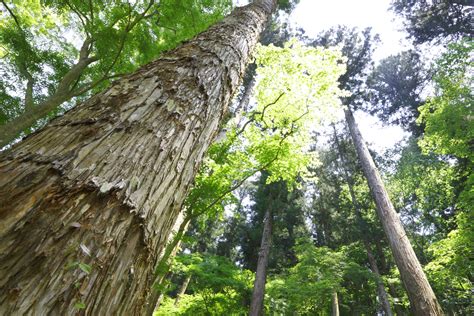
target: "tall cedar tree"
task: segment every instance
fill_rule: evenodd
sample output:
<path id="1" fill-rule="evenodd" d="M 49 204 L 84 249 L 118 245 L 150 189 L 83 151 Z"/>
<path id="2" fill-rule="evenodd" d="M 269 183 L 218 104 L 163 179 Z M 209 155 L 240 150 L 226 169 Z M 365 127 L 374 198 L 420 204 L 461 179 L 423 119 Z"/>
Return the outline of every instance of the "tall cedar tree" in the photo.
<path id="1" fill-rule="evenodd" d="M 352 36 L 354 32 L 340 28 L 335 32 L 324 33 L 315 44 L 329 45 L 343 43 L 342 51 L 348 59 L 347 64 L 347 73 L 341 77 L 340 82 L 342 88 L 352 92 L 352 95 L 344 100 L 347 107 L 344 111 L 347 124 L 363 171 L 376 204 L 377 213 L 387 238 L 409 298 L 413 312 L 417 315 L 443 315 L 442 310 L 417 258 L 399 218 L 391 202 L 380 175 L 366 144 L 361 135 L 352 113 L 351 107 L 360 104 L 362 79 L 367 66 L 371 63 L 372 43 L 370 30 L 364 30 L 362 39 Z"/>
<path id="2" fill-rule="evenodd" d="M 297 261 L 294 251 L 296 240 L 304 226 L 303 211 L 298 202 L 301 192 L 296 189 L 290 192 L 287 183 L 283 181 L 266 184 L 268 173 L 264 172 L 259 180 L 257 188 L 253 194 L 255 203 L 251 208 L 252 213 L 251 220 L 245 229 L 246 236 L 242 245 L 244 264 L 256 272 L 253 294 L 250 309 L 250 315 L 262 315 L 266 282 L 269 268 L 276 273 L 295 265 Z"/>
<path id="3" fill-rule="evenodd" d="M 342 164 L 343 164 L 342 169 L 345 181 L 348 186 L 350 197 L 360 231 L 362 241 L 367 254 L 368 261 L 373 274 L 375 275 L 377 287 L 378 296 L 386 316 L 391 316 L 393 315 L 387 293 L 384 286 L 376 260 L 371 249 L 370 240 L 367 235 L 364 234 L 364 228 L 368 225 L 362 217 L 361 206 L 356 196 L 354 188 L 354 181 L 348 171 L 349 162 L 346 158 L 339 140 L 335 126 L 333 124 L 334 134 L 334 140 L 339 158 Z"/>
<path id="4" fill-rule="evenodd" d="M 413 40 L 417 44 L 433 41 L 439 41 L 442 39 L 449 39 L 453 40 L 462 37 L 472 37 L 474 34 L 472 23 L 474 12 L 474 1 L 470 0 L 438 0 L 434 1 L 420 0 L 392 0 L 392 10 L 406 19 L 406 29 Z"/>
<path id="5" fill-rule="evenodd" d="M 376 204 L 377 213 L 389 243 L 393 255 L 409 298 L 413 312 L 417 315 L 443 315 L 441 308 L 421 266 L 398 216 L 391 202 L 381 177 L 359 130 L 351 111 L 346 108 L 345 113 L 346 119 L 363 171 Z"/>

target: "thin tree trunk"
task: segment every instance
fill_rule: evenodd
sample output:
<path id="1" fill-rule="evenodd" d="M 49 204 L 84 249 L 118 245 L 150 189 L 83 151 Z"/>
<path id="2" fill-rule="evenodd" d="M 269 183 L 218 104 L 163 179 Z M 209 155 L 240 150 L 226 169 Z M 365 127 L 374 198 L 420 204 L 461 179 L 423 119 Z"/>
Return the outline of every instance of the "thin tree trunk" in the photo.
<path id="1" fill-rule="evenodd" d="M 337 292 L 333 292 L 332 297 L 332 316 L 339 316 L 339 307 L 338 296 Z"/>
<path id="2" fill-rule="evenodd" d="M 178 306 L 181 296 L 185 294 L 187 288 L 191 279 L 192 275 L 188 275 L 190 276 L 187 276 L 182 285 L 176 297 L 174 304 L 176 306 Z"/>
<path id="3" fill-rule="evenodd" d="M 257 75 L 253 74 L 248 75 L 251 76 L 247 85 L 244 85 L 244 91 L 237 107 L 235 111 L 236 115 L 235 120 L 238 126 L 241 126 L 242 114 L 247 112 L 250 100 L 251 97 L 256 84 L 256 76 Z"/>
<path id="4" fill-rule="evenodd" d="M 443 315 L 442 310 L 415 254 L 409 240 L 397 214 L 390 200 L 379 173 L 358 128 L 354 118 L 350 110 L 346 108 L 345 113 L 346 120 L 364 173 L 375 201 L 378 215 L 390 245 L 395 261 L 400 272 L 401 278 L 405 286 L 413 311 L 415 315 Z"/>
<path id="5" fill-rule="evenodd" d="M 264 226 L 262 234 L 261 247 L 260 247 L 256 273 L 249 315 L 252 316 L 259 316 L 263 314 L 263 305 L 267 272 L 267 268 L 269 259 L 269 255 L 271 246 L 272 226 L 272 214 L 270 208 L 266 209 L 264 221 Z"/>
<path id="6" fill-rule="evenodd" d="M 380 239 L 375 239 L 374 244 L 375 242 L 375 250 L 377 254 L 377 258 L 378 258 L 380 262 L 380 266 L 382 274 L 384 274 L 389 273 L 390 269 L 390 265 L 387 262 L 387 260 L 384 253 L 384 248 L 382 244 Z"/>
<path id="7" fill-rule="evenodd" d="M 349 174 L 347 169 L 348 163 L 342 151 L 336 129 L 334 125 L 333 126 L 334 135 L 337 148 L 338 154 L 344 167 L 342 168 L 345 179 L 348 185 L 352 203 L 354 208 L 359 227 L 363 236 L 363 243 L 366 250 L 370 267 L 376 278 L 377 290 L 378 296 L 381 302 L 382 307 L 386 315 L 391 316 L 393 315 L 386 291 L 375 259 L 371 250 L 370 245 L 368 238 L 364 235 L 363 230 L 366 225 L 365 221 L 362 216 L 361 211 L 360 205 L 356 197 L 353 185 L 353 178 Z"/>
<path id="8" fill-rule="evenodd" d="M 398 303 L 400 295 L 398 294 L 396 289 L 394 285 L 390 283 L 387 284 L 388 290 L 388 292 L 393 299 L 394 303 L 393 304 L 396 316 L 402 316 L 406 315 L 405 309 Z M 380 268 L 382 272 L 388 273 L 390 269 L 390 267 L 385 256 L 380 240 L 375 240 L 375 249 L 380 262 Z"/>
<path id="9" fill-rule="evenodd" d="M 90 315 L 143 315 L 151 286 L 158 255 L 162 250 L 204 154 L 217 132 L 232 96 L 236 91 L 258 37 L 274 7 L 274 0 L 263 0 L 236 10 L 220 23 L 157 60 L 114 83 L 111 88 L 95 96 L 49 124 L 0 156 L 0 315 L 48 314 L 69 315 L 79 312 Z"/>
<path id="10" fill-rule="evenodd" d="M 242 115 L 248 111 L 249 104 L 250 100 L 250 98 L 254 90 L 256 84 L 256 80 L 253 76 L 251 80 L 248 85 L 248 86 L 245 87 L 245 90 L 241 100 L 240 101 L 237 109 L 236 110 L 236 118 L 235 120 L 238 126 L 240 126 L 242 122 Z"/>
<path id="11" fill-rule="evenodd" d="M 394 285 L 388 284 L 388 291 L 390 295 L 394 301 L 394 306 L 395 314 L 398 316 L 403 316 L 407 315 L 407 313 L 405 309 L 401 304 L 400 301 L 399 296 L 396 289 Z"/>
<path id="12" fill-rule="evenodd" d="M 160 293 L 156 302 L 156 309 L 158 309 L 162 302 L 165 296 L 163 293 Z"/>
<path id="13" fill-rule="evenodd" d="M 151 292 L 147 301 L 147 305 L 146 309 L 145 314 L 151 316 L 154 312 L 159 307 L 159 303 L 160 299 L 163 295 L 164 290 L 158 290 L 163 284 L 163 282 L 167 277 L 169 270 L 169 259 L 174 257 L 179 249 L 182 238 L 190 222 L 191 218 L 190 216 L 186 216 L 179 225 L 179 227 L 176 232 L 172 238 L 171 242 L 168 243 L 163 252 L 163 255 L 159 258 L 158 263 L 155 269 L 155 279 L 153 283 Z"/>
<path id="14" fill-rule="evenodd" d="M 377 290 L 378 296 L 383 309 L 385 311 L 385 315 L 392 316 L 393 314 L 385 287 L 378 268 L 377 263 L 368 243 L 364 243 L 366 250 L 370 267 L 375 276 L 376 280 Z"/>

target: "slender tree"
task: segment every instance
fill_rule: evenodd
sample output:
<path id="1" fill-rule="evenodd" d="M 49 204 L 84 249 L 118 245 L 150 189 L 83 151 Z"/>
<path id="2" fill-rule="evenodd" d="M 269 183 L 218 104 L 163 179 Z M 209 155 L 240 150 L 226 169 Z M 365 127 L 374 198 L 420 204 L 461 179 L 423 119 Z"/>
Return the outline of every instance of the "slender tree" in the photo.
<path id="1" fill-rule="evenodd" d="M 218 130 L 230 99 L 236 90 L 259 35 L 275 6 L 273 0 L 261 0 L 237 9 L 220 23 L 157 60 L 116 82 L 107 90 L 94 96 L 61 117 L 50 122 L 45 128 L 31 136 L 0 157 L 0 230 L 1 234 L 0 273 L 0 314 L 72 314 L 82 309 L 87 314 L 142 314 L 152 281 L 152 274 L 157 258 L 171 229 L 203 156 Z"/>
<path id="2" fill-rule="evenodd" d="M 156 288 L 162 287 L 167 274 L 169 274 L 169 265 L 170 267 L 169 259 L 175 256 L 179 249 L 181 242 L 183 236 L 190 222 L 191 218 L 190 216 L 185 216 L 179 224 L 179 222 L 175 223 L 175 227 L 179 225 L 178 229 L 173 229 L 174 233 L 170 240 L 166 246 L 162 251 L 162 255 L 158 258 L 158 262 L 155 271 L 155 275 L 154 279 L 152 292 L 149 296 L 145 313 L 145 315 L 152 315 L 155 310 L 159 305 L 161 300 L 163 297 L 163 291 Z"/>
<path id="3" fill-rule="evenodd" d="M 272 216 L 271 207 L 269 204 L 267 211 L 265 212 L 264 225 L 262 236 L 261 244 L 258 256 L 257 268 L 256 272 L 254 285 L 249 315 L 252 316 L 259 316 L 263 314 L 263 304 L 265 291 L 265 287 L 267 275 L 267 270 L 271 246 L 272 224 Z"/>
<path id="4" fill-rule="evenodd" d="M 380 175 L 359 130 L 351 111 L 346 108 L 345 116 L 355 148 L 365 176 L 376 204 L 377 213 L 383 228 L 386 235 L 401 277 L 407 291 L 413 312 L 417 315 L 443 315 L 442 310 L 418 260 L 399 218 L 391 202 Z"/>
<path id="5" fill-rule="evenodd" d="M 268 270 L 277 271 L 282 267 L 290 267 L 296 263 L 296 259 L 293 248 L 297 234 L 294 230 L 299 226 L 305 225 L 301 219 L 302 211 L 300 207 L 295 207 L 291 204 L 296 203 L 296 199 L 297 193 L 288 191 L 287 183 L 283 181 L 274 182 L 266 184 L 266 182 L 270 177 L 267 172 L 263 172 L 258 187 L 254 193 L 254 197 L 256 202 L 252 207 L 253 215 L 252 223 L 246 229 L 247 237 L 242 247 L 247 258 L 244 258 L 244 264 L 256 265 L 254 268 L 256 272 L 251 302 L 249 315 L 262 315 L 263 311 L 266 282 L 268 274 Z M 252 251 L 255 247 L 256 239 L 260 236 L 260 246 L 258 252 Z M 251 250 L 251 257 L 257 257 L 257 263 L 248 262 L 249 252 Z M 249 246 L 244 244 L 249 242 Z"/>
<path id="6" fill-rule="evenodd" d="M 177 294 L 174 304 L 176 306 L 178 306 L 180 300 L 182 295 L 184 295 L 188 286 L 190 281 L 191 281 L 192 276 L 191 274 L 187 276 L 186 277 L 181 286 L 180 289 Z"/>
<path id="7" fill-rule="evenodd" d="M 337 292 L 334 292 L 332 295 L 332 310 L 331 315 L 334 316 L 339 316 L 339 307 L 338 296 Z"/>
<path id="8" fill-rule="evenodd" d="M 368 261 L 371 269 L 375 276 L 376 280 L 378 296 L 380 300 L 382 307 L 385 312 L 386 316 L 391 316 L 393 315 L 387 293 L 384 286 L 375 258 L 371 249 L 369 241 L 366 235 L 363 235 L 362 239 L 365 249 L 367 253 Z M 346 160 L 341 147 L 335 126 L 333 124 L 334 137 L 339 157 L 344 166 L 342 167 L 345 180 L 349 188 L 349 192 L 356 216 L 361 232 L 363 232 L 363 229 L 366 225 L 361 213 L 360 206 L 357 199 L 353 186 L 353 180 L 349 174 L 348 169 L 347 171 L 348 164 L 347 160 Z"/>
<path id="9" fill-rule="evenodd" d="M 354 119 L 351 108 L 360 105 L 364 98 L 364 75 L 371 64 L 371 57 L 373 49 L 373 42 L 378 38 L 372 36 L 369 28 L 360 33 L 353 29 L 338 28 L 334 31 L 323 33 L 313 44 L 324 46 L 342 44 L 342 51 L 348 59 L 346 74 L 340 77 L 340 87 L 352 92 L 351 96 L 347 97 L 343 100 L 347 107 L 344 111 L 346 121 L 363 171 L 376 204 L 377 213 L 388 241 L 405 287 L 414 313 L 418 315 L 442 315 L 442 310 L 431 288 L 418 260 L 397 214 L 390 200 L 382 180 Z"/>

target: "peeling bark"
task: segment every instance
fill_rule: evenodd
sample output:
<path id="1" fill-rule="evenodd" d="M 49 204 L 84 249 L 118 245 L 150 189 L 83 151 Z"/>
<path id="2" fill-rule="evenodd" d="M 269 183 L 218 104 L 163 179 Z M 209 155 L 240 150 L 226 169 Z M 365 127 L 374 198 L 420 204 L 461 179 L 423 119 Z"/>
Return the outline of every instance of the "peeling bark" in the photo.
<path id="1" fill-rule="evenodd" d="M 53 121 L 0 156 L 0 315 L 69 315 L 77 313 L 91 315 L 143 315 L 153 279 L 153 270 L 176 218 L 204 154 L 217 132 L 231 98 L 238 86 L 259 35 L 275 4 L 273 0 L 262 0 L 235 11 L 221 22 L 157 60 L 116 82 L 107 90 L 95 96 Z"/>
<path id="2" fill-rule="evenodd" d="M 350 110 L 346 108 L 345 116 L 364 174 L 367 179 L 370 189 L 375 201 L 378 216 L 382 224 L 383 229 L 386 235 L 402 280 L 407 292 L 414 315 L 443 315 L 442 310 L 417 258 L 399 218 L 391 202 L 382 180 Z"/>

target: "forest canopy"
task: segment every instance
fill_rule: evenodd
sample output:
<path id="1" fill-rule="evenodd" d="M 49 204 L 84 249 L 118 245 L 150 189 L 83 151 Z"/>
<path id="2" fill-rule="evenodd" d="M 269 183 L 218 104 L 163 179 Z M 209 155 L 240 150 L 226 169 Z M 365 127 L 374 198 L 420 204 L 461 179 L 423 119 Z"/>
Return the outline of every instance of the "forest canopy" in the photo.
<path id="1" fill-rule="evenodd" d="M 472 300 L 474 243 L 474 154 L 472 3 L 468 1 L 392 0 L 386 7 L 403 27 L 406 45 L 381 58 L 378 52 L 387 42 L 377 28 L 333 24 L 313 32 L 300 27 L 294 13 L 309 1 L 275 1 L 187 0 L 87 1 L 65 0 L 0 0 L 0 290 L 0 314 L 165 315 L 469 315 L 474 313 Z M 396 132 L 396 142 L 383 135 Z M 346 11 L 326 12 L 335 18 Z M 312 3 L 319 10 L 328 10 L 324 5 Z"/>

